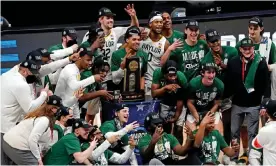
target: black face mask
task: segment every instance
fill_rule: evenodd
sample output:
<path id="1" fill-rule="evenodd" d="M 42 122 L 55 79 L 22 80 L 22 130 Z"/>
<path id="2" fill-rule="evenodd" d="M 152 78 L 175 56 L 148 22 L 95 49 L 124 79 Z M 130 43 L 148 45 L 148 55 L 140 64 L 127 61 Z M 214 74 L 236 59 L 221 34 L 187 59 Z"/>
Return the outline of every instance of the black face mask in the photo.
<path id="1" fill-rule="evenodd" d="M 72 126 L 74 119 L 72 118 L 73 119 L 69 119 L 66 121 L 66 125 L 67 127 Z"/>
<path id="2" fill-rule="evenodd" d="M 167 79 L 166 82 L 166 84 L 177 84 L 177 80 L 175 79 L 176 80 L 171 80 Z"/>
<path id="3" fill-rule="evenodd" d="M 90 141 L 88 139 L 84 139 L 82 136 L 78 136 L 78 138 L 81 144 L 82 143 Z"/>
<path id="4" fill-rule="evenodd" d="M 30 84 L 37 82 L 38 79 L 37 78 L 35 75 L 28 75 L 26 78 L 27 83 Z"/>
<path id="5" fill-rule="evenodd" d="M 66 45 L 67 47 L 71 47 L 72 45 L 77 44 L 77 40 L 69 40 Z"/>

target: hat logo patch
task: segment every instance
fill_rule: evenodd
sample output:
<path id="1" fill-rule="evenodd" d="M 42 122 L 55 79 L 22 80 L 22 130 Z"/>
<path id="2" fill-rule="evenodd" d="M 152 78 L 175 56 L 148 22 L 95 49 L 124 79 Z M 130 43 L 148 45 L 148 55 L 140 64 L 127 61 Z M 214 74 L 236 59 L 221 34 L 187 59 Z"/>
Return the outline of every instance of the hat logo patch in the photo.
<path id="1" fill-rule="evenodd" d="M 153 120 L 154 119 L 158 119 L 159 117 L 158 113 L 157 115 L 152 115 Z"/>
<path id="2" fill-rule="evenodd" d="M 79 123 L 76 123 L 75 126 L 78 127 L 79 125 Z"/>
<path id="3" fill-rule="evenodd" d="M 24 66 L 28 66 L 28 62 L 26 62 L 25 61 Z M 30 58 L 31 60 L 31 57 Z"/>
<path id="4" fill-rule="evenodd" d="M 151 119 L 148 117 L 145 119 L 148 121 Z"/>
<path id="5" fill-rule="evenodd" d="M 63 31 L 63 35 L 66 35 L 66 31 Z"/>
<path id="6" fill-rule="evenodd" d="M 46 53 L 47 51 L 48 50 L 44 49 L 40 51 L 43 53 Z"/>
<path id="7" fill-rule="evenodd" d="M 32 64 L 31 63 L 31 68 L 36 69 L 38 67 L 36 65 Z"/>
<path id="8" fill-rule="evenodd" d="M 53 104 L 57 104 L 57 101 L 55 100 L 54 99 Z"/>

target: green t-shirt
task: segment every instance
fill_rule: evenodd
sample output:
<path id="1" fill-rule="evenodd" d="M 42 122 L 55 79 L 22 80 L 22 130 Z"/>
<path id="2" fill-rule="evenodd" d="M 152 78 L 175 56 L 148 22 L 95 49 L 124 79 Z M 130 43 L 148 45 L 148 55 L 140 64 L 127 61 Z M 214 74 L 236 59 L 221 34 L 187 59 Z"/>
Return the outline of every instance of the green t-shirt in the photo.
<path id="1" fill-rule="evenodd" d="M 238 52 L 237 51 L 234 47 L 228 46 L 222 46 L 222 54 L 220 56 L 222 61 L 226 66 L 228 62 L 228 61 L 232 59 L 233 57 L 238 56 Z M 200 65 L 211 63 L 215 64 L 218 68 L 219 70 L 216 76 L 217 77 L 221 80 L 224 81 L 225 71 L 226 70 L 224 70 L 220 67 L 216 65 L 214 60 L 213 55 L 211 51 L 209 51 L 201 60 Z"/>
<path id="2" fill-rule="evenodd" d="M 125 48 L 122 48 L 114 52 L 113 53 L 111 59 L 111 71 L 117 71 L 120 67 L 120 65 L 123 60 L 123 59 L 126 55 L 127 54 Z M 142 49 L 138 49 L 138 50 L 135 56 L 133 57 L 139 57 L 140 59 L 140 68 L 142 73 L 140 74 L 142 74 L 146 71 L 147 61 L 147 53 L 145 53 Z"/>
<path id="3" fill-rule="evenodd" d="M 81 43 L 79 47 L 89 48 L 91 45 L 91 43 L 87 41 L 86 41 L 82 43 Z"/>
<path id="4" fill-rule="evenodd" d="M 57 50 L 64 49 L 62 45 L 63 44 L 59 44 L 51 46 L 48 50 L 50 52 Z"/>
<path id="5" fill-rule="evenodd" d="M 54 128 L 52 128 L 58 132 L 58 140 L 60 140 L 64 135 L 64 131 L 61 127 L 60 125 L 54 124 Z"/>
<path id="6" fill-rule="evenodd" d="M 101 89 L 101 84 L 99 82 L 95 82 L 95 83 L 89 85 L 85 87 L 85 89 L 84 93 L 92 92 L 93 91 L 97 91 Z M 86 71 L 81 72 L 81 78 L 79 79 L 83 80 L 93 75 L 92 71 L 88 69 L 84 70 Z"/>
<path id="7" fill-rule="evenodd" d="M 229 147 L 228 146 L 223 137 L 219 132 L 218 130 L 213 130 L 206 136 L 204 136 L 203 140 L 200 146 L 200 153 L 199 157 L 202 162 L 204 163 L 209 162 L 215 163 L 219 160 L 218 159 L 220 151 L 221 150 L 227 147 Z M 192 132 L 195 134 L 199 130 L 196 130 Z"/>
<path id="8" fill-rule="evenodd" d="M 271 45 L 269 56 L 269 59 L 268 64 L 272 64 L 276 63 L 276 48 L 274 43 L 272 40 Z M 263 58 L 264 56 L 265 55 L 261 55 L 259 49 L 261 43 L 264 44 L 262 43 L 267 43 L 268 38 L 264 37 L 263 37 L 260 43 L 256 44 L 254 44 L 254 48 L 255 52 L 256 53 L 260 54 Z M 240 41 L 236 44 L 236 47 L 235 47 L 239 52 L 239 48 L 241 44 Z"/>
<path id="9" fill-rule="evenodd" d="M 169 106 L 175 106 L 178 99 L 179 100 L 183 100 L 185 91 L 186 87 L 187 89 L 188 84 L 187 80 L 185 76 L 182 72 L 178 71 L 177 72 L 177 84 L 182 88 L 178 89 L 176 93 L 172 92 L 166 92 L 164 96 L 161 97 L 162 103 Z M 167 85 L 164 75 L 161 70 L 160 68 L 159 68 L 154 71 L 153 76 L 152 84 L 158 84 L 161 86 L 158 88 L 161 88 Z"/>
<path id="10" fill-rule="evenodd" d="M 197 44 L 193 46 L 189 46 L 184 40 L 184 44 L 182 48 L 177 49 L 171 53 L 170 58 L 171 60 L 175 60 L 176 61 L 178 66 L 178 70 L 183 71 L 188 81 L 195 77 L 199 74 L 199 64 L 201 60 L 209 51 L 208 45 L 207 45 L 206 41 L 202 40 L 198 40 Z"/>
<path id="11" fill-rule="evenodd" d="M 81 147 L 80 142 L 76 135 L 73 132 L 62 137 L 58 142 L 54 144 L 44 157 L 43 161 L 44 165 L 67 165 L 71 163 L 74 159 L 73 154 L 77 152 L 81 152 Z"/>
<path id="12" fill-rule="evenodd" d="M 188 86 L 189 91 L 189 95 L 188 98 L 193 100 L 195 101 L 194 105 L 196 108 L 198 112 L 203 112 L 208 111 L 213 107 L 215 99 L 216 100 L 217 100 L 222 97 L 224 89 L 224 85 L 222 81 L 217 78 L 215 78 L 213 83 L 212 85 L 207 87 L 202 84 L 202 76 L 198 76 L 194 78 L 189 82 L 189 88 Z"/>
<path id="13" fill-rule="evenodd" d="M 92 164 L 95 165 L 108 165 L 108 161 L 111 157 L 113 154 L 114 153 L 110 150 L 108 149 L 104 151 L 104 158 L 102 155 L 95 160 L 92 161 Z M 82 144 L 81 149 L 83 151 L 84 151 L 89 148 L 90 144 L 89 142 L 86 142 Z"/>
<path id="14" fill-rule="evenodd" d="M 175 136 L 174 136 L 170 134 L 164 133 L 163 135 L 156 144 L 154 150 L 154 157 L 162 161 L 162 160 L 166 160 L 167 158 L 171 158 L 173 153 L 173 148 L 179 144 L 179 143 Z M 138 148 L 140 152 L 150 144 L 152 137 L 148 132 L 146 135 L 145 135 L 141 138 L 140 139 L 138 143 Z"/>
<path id="15" fill-rule="evenodd" d="M 183 41 L 184 33 L 176 30 L 173 30 L 173 32 L 171 36 L 167 38 L 166 36 L 166 38 L 169 42 L 170 44 L 174 43 L 175 40 L 180 39 Z"/>
<path id="16" fill-rule="evenodd" d="M 115 120 L 111 120 L 109 121 L 105 121 L 100 127 L 100 129 L 103 135 L 104 135 L 109 132 L 116 132 L 118 131 L 116 125 Z M 127 134 L 125 135 L 121 138 L 121 140 L 124 145 L 128 145 L 128 138 Z"/>

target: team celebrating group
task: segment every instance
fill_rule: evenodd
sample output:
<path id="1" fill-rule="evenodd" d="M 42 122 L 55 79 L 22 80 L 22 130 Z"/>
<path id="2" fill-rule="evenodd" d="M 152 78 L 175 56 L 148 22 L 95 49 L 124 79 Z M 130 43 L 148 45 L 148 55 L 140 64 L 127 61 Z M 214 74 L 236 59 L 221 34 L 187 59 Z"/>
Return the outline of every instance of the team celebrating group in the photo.
<path id="1" fill-rule="evenodd" d="M 264 30 L 263 20 L 258 17 L 250 18 L 248 26 L 248 36 L 237 43 L 236 47 L 222 46 L 221 37 L 218 31 L 214 29 L 208 29 L 204 34 L 200 34 L 199 23 L 195 20 L 189 20 L 182 32 L 173 29 L 171 15 L 167 12 L 154 11 L 149 14 L 148 27 L 140 27 L 133 4 L 126 6 L 125 10 L 131 18 L 131 25 L 127 27 L 113 27 L 115 14 L 109 9 L 104 7 L 99 10 L 98 23 L 91 26 L 79 45 L 78 36 L 75 28 L 65 28 L 62 32 L 62 43 L 52 46 L 48 49 L 39 48 L 30 52 L 22 62 L 1 75 L 1 146 L 1 165 L 115 165 L 119 164 L 134 165 L 217 165 L 221 163 L 227 165 L 234 162 L 255 165 L 272 165 L 276 164 L 276 89 L 276 50 L 275 45 L 270 38 L 263 36 Z M 124 82 L 127 65 L 126 61 L 135 57 L 139 59 L 140 75 L 140 88 L 144 93 L 145 101 L 160 100 L 160 112 L 151 112 L 145 116 L 144 123 L 128 122 L 131 112 L 127 106 L 123 105 L 115 110 L 114 119 L 108 120 L 102 119 L 101 125 L 95 125 L 95 117 L 100 114 L 103 118 L 103 104 L 115 100 L 114 91 L 124 92 Z M 139 140 L 133 138 L 129 133 L 134 131 L 142 125 L 147 131 Z M 118 41 L 122 36 L 125 42 L 118 48 Z M 137 160 L 137 149 L 142 163 Z M 116 102 L 121 102 L 120 96 Z M 242 141 L 243 148 L 239 148 Z"/>

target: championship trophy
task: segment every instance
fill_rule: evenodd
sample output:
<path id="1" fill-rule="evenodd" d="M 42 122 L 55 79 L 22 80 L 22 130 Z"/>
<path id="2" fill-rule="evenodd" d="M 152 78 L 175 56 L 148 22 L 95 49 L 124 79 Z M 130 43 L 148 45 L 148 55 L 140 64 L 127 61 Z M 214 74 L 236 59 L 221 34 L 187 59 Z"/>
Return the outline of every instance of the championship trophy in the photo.
<path id="1" fill-rule="evenodd" d="M 141 71 L 140 65 L 140 61 L 139 57 L 129 57 L 131 58 L 126 58 L 126 64 L 124 76 L 124 91 L 121 93 L 123 102 L 124 101 L 143 101 L 144 99 L 144 92 L 140 89 Z"/>

